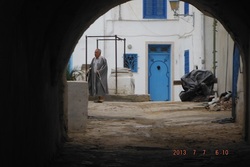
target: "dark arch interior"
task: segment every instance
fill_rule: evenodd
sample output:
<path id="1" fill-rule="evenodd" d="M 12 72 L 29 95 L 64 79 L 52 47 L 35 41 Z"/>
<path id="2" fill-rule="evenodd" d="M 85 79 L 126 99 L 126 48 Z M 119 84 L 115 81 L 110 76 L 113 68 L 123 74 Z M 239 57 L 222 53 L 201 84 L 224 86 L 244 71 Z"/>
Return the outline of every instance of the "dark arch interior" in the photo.
<path id="1" fill-rule="evenodd" d="M 2 93 L 2 105 L 1 128 L 2 136 L 1 141 L 1 164 L 8 166 L 27 165 L 42 166 L 52 159 L 55 154 L 67 138 L 64 116 L 65 108 L 64 94 L 65 80 L 63 77 L 64 71 L 71 54 L 77 42 L 83 33 L 96 19 L 114 6 L 127 2 L 127 0 L 112 0 L 108 1 L 98 0 L 88 0 L 84 1 L 78 0 L 68 1 L 64 0 L 44 1 L 34 1 L 30 2 L 26 0 L 19 1 L 13 0 L 11 1 L 2 1 L 0 7 L 0 15 L 2 26 L 0 27 L 2 34 L 0 39 L 1 43 L 0 56 L 1 61 L 2 77 L 1 87 Z M 203 12 L 212 16 L 220 21 L 234 40 L 240 47 L 241 54 L 243 58 L 244 70 L 245 111 L 250 111 L 249 102 L 249 67 L 249 20 L 246 14 L 248 10 L 248 6 L 245 1 L 241 0 L 236 3 L 232 1 L 220 0 L 185 0 L 196 7 Z M 249 113 L 246 112 L 245 135 L 245 139 L 249 144 Z"/>

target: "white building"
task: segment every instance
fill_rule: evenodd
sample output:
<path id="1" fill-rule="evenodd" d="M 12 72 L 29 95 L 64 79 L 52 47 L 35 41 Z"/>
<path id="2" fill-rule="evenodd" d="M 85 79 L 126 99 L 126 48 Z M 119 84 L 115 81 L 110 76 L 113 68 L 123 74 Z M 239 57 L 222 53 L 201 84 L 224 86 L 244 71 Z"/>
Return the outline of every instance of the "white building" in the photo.
<path id="1" fill-rule="evenodd" d="M 214 39 L 213 32 L 213 19 L 206 16 L 197 9 L 188 3 L 180 2 L 179 14 L 188 14 L 185 16 L 174 16 L 174 12 L 171 9 L 168 0 L 157 1 L 151 0 L 134 0 L 115 7 L 96 20 L 83 35 L 79 41 L 73 53 L 73 66 L 82 66 L 82 64 L 89 64 L 94 55 L 94 51 L 96 47 L 101 48 L 103 56 L 107 58 L 109 69 L 109 76 L 111 73 L 111 69 L 118 67 L 124 67 L 124 60 L 128 60 L 129 56 L 131 61 L 127 61 L 130 67 L 134 65 L 132 69 L 135 83 L 135 94 L 150 94 L 151 100 L 156 101 L 180 101 L 179 93 L 183 90 L 181 85 L 174 84 L 174 81 L 178 81 L 184 74 L 196 69 L 207 69 L 213 71 L 214 61 L 218 61 L 217 67 L 221 58 L 223 63 L 226 57 L 231 60 L 228 55 L 232 55 L 233 49 L 232 50 L 233 43 L 230 37 L 225 30 L 221 27 L 221 35 L 216 39 Z M 223 76 L 229 75 L 226 68 L 221 66 L 216 68 L 217 73 Z M 216 53 L 222 53 L 221 57 L 213 60 L 214 40 L 220 42 L 216 44 Z M 225 90 L 225 78 L 222 81 L 218 80 L 222 86 L 221 90 L 215 90 L 221 93 Z M 227 38 L 227 43 L 219 43 Z M 228 86 L 228 91 L 232 88 Z"/>

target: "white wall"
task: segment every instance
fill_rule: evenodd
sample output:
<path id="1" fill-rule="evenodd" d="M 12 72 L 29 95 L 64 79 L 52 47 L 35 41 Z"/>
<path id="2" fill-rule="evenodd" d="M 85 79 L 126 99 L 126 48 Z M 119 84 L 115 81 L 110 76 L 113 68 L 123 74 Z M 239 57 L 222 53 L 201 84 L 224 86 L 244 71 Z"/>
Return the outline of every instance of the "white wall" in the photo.
<path id="1" fill-rule="evenodd" d="M 86 36 L 88 36 L 87 41 L 88 41 L 87 50 L 87 63 L 89 64 L 91 60 L 94 56 L 94 52 L 96 47 L 96 40 L 97 38 L 92 37 L 88 37 L 94 35 L 103 36 L 104 34 L 104 16 L 102 16 L 93 23 L 85 32 L 81 38 L 76 46 L 72 55 L 73 55 L 73 66 L 81 66 L 81 65 L 86 63 Z M 99 47 L 102 49 L 103 49 L 103 47 Z"/>
<path id="2" fill-rule="evenodd" d="M 176 18 L 171 10 L 168 2 L 167 1 L 168 10 L 167 19 L 163 20 L 143 19 L 142 10 L 142 0 L 134 0 L 113 8 L 91 25 L 80 40 L 73 53 L 73 62 L 74 66 L 78 65 L 85 64 L 85 55 L 86 48 L 85 35 L 90 36 L 94 35 L 103 36 L 112 36 L 116 35 L 122 39 L 126 39 L 126 53 L 138 53 L 138 72 L 134 73 L 135 83 L 135 94 L 148 94 L 148 72 L 147 65 L 148 61 L 147 44 L 156 44 L 163 43 L 172 45 L 171 70 L 172 82 L 175 80 L 179 80 L 184 74 L 184 50 L 189 49 L 190 53 L 190 72 L 196 64 L 200 70 L 205 66 L 201 63 L 204 53 L 204 46 L 202 26 L 203 16 L 198 10 L 190 5 L 190 13 L 194 12 L 196 17 L 191 17 L 191 16 Z M 104 52 L 101 54 L 107 58 L 109 67 L 109 75 L 111 69 L 115 67 L 115 41 L 99 42 L 99 47 Z M 117 41 L 117 67 L 123 67 L 123 59 L 124 45 L 123 41 Z M 96 46 L 96 38 L 88 38 L 88 64 L 93 57 Z M 180 85 L 175 87 L 172 83 L 171 87 L 172 96 L 171 100 L 180 101 L 179 94 L 182 89 Z M 183 9 L 183 1 L 180 4 L 180 9 Z M 128 44 L 132 45 L 131 49 L 127 49 Z"/>
<path id="3" fill-rule="evenodd" d="M 213 71 L 214 71 L 214 67 L 213 63 L 214 59 L 213 54 L 215 51 L 215 61 L 217 61 L 215 70 L 215 74 L 218 79 L 218 83 L 215 85 L 215 89 L 218 93 L 218 95 L 227 91 L 232 91 L 232 80 L 233 70 L 232 72 L 233 64 L 233 56 L 234 42 L 228 33 L 220 23 L 219 20 L 214 28 L 213 24 L 214 26 L 214 19 L 210 17 L 205 17 L 205 25 L 206 25 L 204 30 L 205 36 L 206 45 L 205 46 L 205 64 L 206 69 Z M 213 34 L 214 29 L 215 31 L 215 37 Z M 215 44 L 215 49 L 214 47 Z"/>

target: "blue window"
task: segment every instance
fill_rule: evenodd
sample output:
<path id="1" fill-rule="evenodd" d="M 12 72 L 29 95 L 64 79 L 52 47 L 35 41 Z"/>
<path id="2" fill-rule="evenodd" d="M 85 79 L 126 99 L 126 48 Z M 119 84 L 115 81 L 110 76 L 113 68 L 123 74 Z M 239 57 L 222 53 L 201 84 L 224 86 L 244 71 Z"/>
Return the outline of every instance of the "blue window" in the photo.
<path id="1" fill-rule="evenodd" d="M 189 15 L 189 3 L 185 2 L 184 3 L 184 13 L 185 15 Z"/>
<path id="2" fill-rule="evenodd" d="M 167 5 L 166 0 L 143 0 L 143 18 L 146 19 L 165 19 L 167 18 L 167 14 L 165 13 L 167 13 L 166 9 L 167 11 Z"/>
<path id="3" fill-rule="evenodd" d="M 189 73 L 190 69 L 189 71 L 189 50 L 185 50 L 184 53 L 184 72 L 185 74 Z"/>
<path id="4" fill-rule="evenodd" d="M 126 68 L 132 69 L 130 70 L 133 72 L 137 72 L 138 70 L 138 66 L 137 68 L 138 64 L 138 55 L 136 54 L 125 54 L 124 57 L 124 65 L 122 65 Z"/>

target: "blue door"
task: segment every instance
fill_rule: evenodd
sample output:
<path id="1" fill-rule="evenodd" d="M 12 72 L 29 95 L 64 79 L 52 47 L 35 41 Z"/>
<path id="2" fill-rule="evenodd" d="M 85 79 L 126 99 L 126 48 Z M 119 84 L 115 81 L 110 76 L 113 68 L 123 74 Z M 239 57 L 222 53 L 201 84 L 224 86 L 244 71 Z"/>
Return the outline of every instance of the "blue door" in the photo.
<path id="1" fill-rule="evenodd" d="M 148 89 L 150 96 L 150 100 L 153 101 L 170 101 L 170 73 L 171 75 L 170 68 L 170 53 L 171 46 L 169 45 L 149 45 L 148 48 L 149 57 L 148 60 L 148 85 L 149 85 Z"/>

